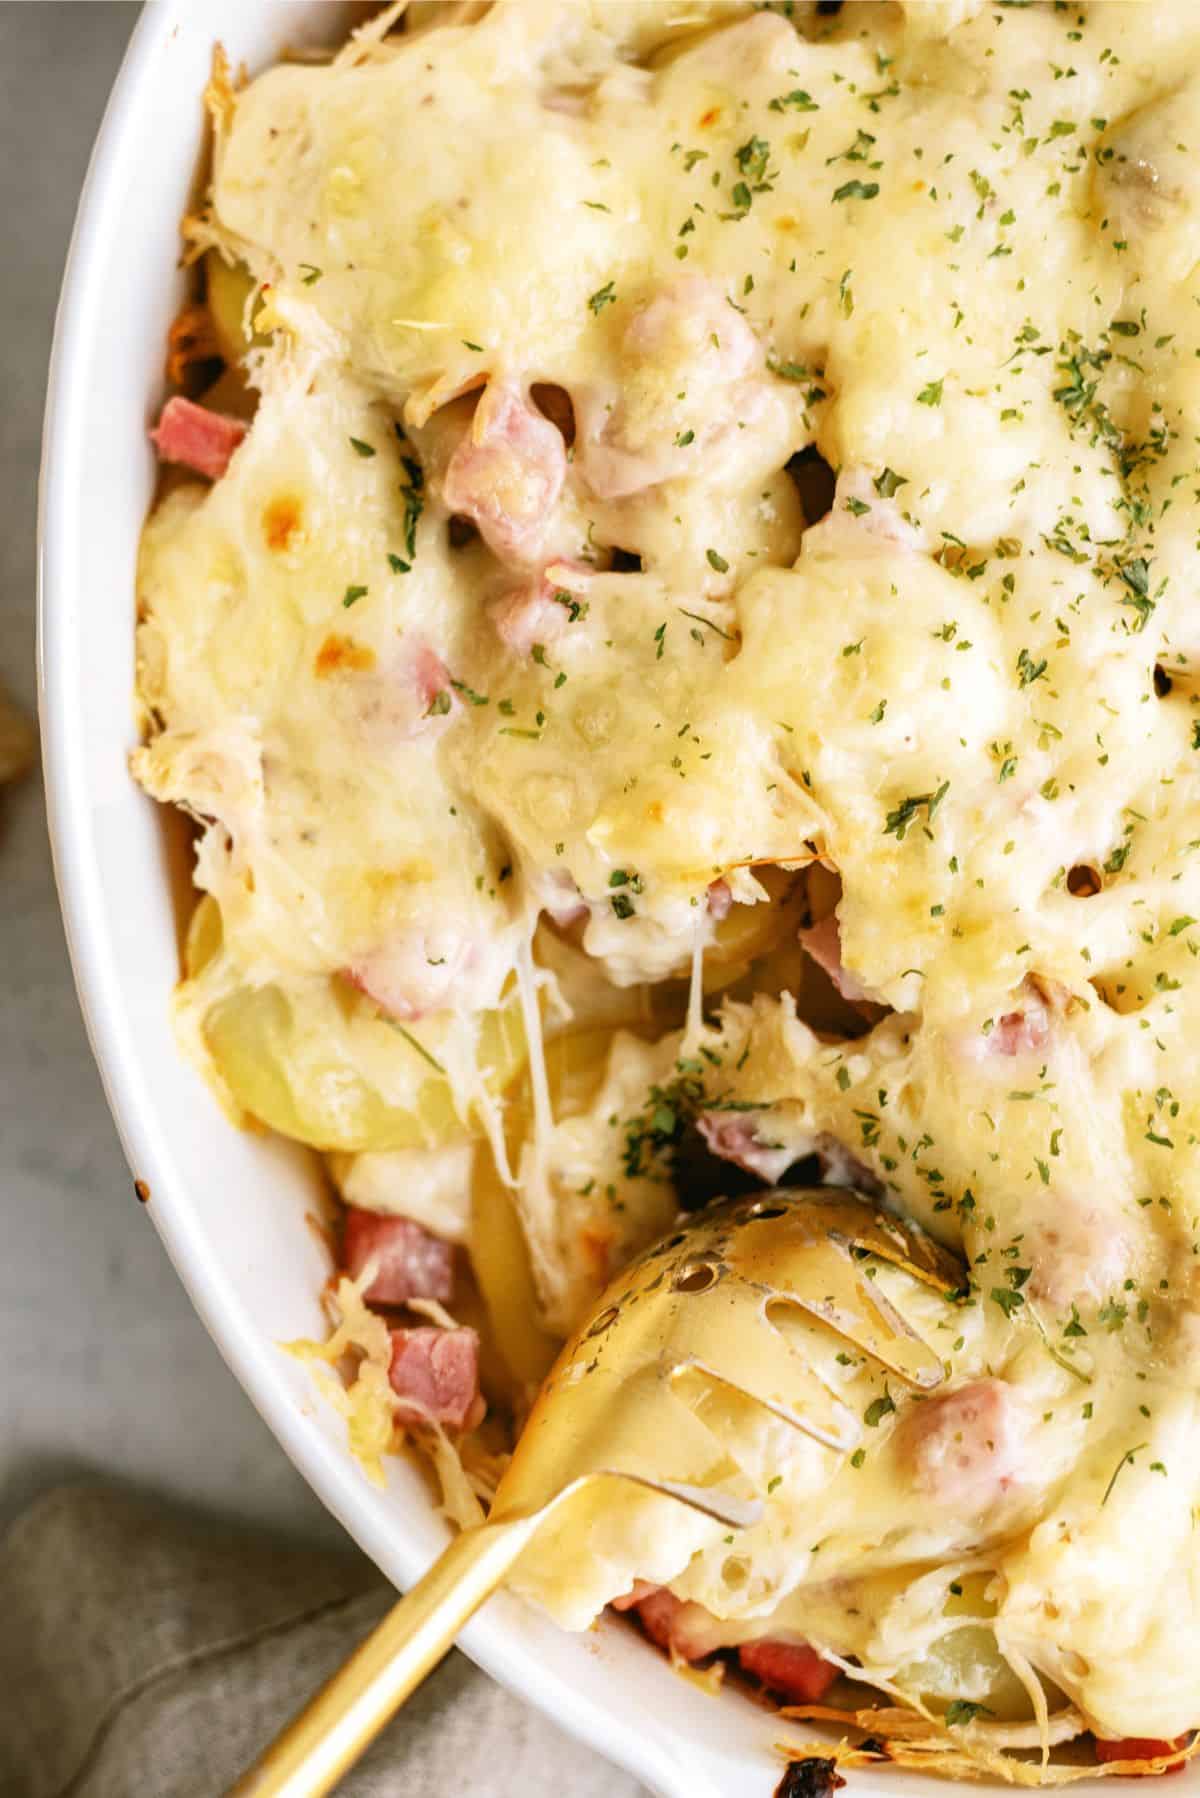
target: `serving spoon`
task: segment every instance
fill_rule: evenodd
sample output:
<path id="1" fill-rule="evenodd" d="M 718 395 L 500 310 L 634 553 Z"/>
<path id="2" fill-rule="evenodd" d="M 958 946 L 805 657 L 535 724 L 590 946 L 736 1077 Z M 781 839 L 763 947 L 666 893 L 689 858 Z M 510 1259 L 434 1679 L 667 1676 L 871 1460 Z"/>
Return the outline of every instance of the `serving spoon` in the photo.
<path id="1" fill-rule="evenodd" d="M 856 1194 L 780 1187 L 709 1207 L 630 1263 L 600 1298 L 591 1317 L 568 1342 L 544 1382 L 494 1499 L 487 1522 L 462 1532 L 233 1788 L 228 1798 L 321 1798 L 360 1756 L 395 1711 L 443 1657 L 466 1622 L 503 1579 L 552 1512 L 594 1481 L 623 1482 L 668 1497 L 735 1530 L 757 1522 L 763 1507 L 750 1482 L 705 1416 L 733 1399 L 756 1405 L 830 1449 L 850 1453 L 858 1442 L 858 1422 L 777 1327 L 784 1314 L 796 1311 L 825 1326 L 910 1388 L 929 1393 L 946 1377 L 942 1359 L 871 1279 L 870 1257 L 890 1263 L 949 1297 L 966 1283 L 961 1263 L 913 1225 Z"/>

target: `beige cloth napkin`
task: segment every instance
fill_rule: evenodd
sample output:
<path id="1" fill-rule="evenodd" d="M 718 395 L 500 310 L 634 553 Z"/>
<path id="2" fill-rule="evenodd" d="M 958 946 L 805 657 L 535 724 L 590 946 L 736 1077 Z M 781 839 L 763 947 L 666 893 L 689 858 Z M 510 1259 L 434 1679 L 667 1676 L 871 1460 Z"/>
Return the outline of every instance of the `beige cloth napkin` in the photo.
<path id="1" fill-rule="evenodd" d="M 119 1490 L 79 1486 L 52 1492 L 18 1520 L 0 1543 L 0 1793 L 5 1798 L 216 1798 L 385 1611 L 395 1594 L 363 1556 L 303 1550 L 156 1505 Z M 338 1791 L 346 1798 L 440 1798 L 440 1794 L 518 1794 L 527 1798 L 635 1798 L 642 1788 L 490 1681 L 456 1652 L 413 1698 Z"/>

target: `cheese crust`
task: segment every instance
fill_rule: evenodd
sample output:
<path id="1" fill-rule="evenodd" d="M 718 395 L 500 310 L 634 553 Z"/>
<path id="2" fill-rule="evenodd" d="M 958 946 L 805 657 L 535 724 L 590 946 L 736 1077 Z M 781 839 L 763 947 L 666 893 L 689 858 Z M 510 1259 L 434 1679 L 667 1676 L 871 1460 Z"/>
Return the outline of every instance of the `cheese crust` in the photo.
<path id="1" fill-rule="evenodd" d="M 1146 4 L 852 3 L 838 14 L 707 0 L 496 0 L 490 8 L 412 5 L 402 30 L 360 38 L 323 64 L 284 64 L 219 97 L 211 194 L 192 238 L 248 275 L 242 374 L 258 398 L 249 431 L 219 481 L 176 486 L 147 521 L 139 569 L 140 782 L 199 821 L 195 880 L 205 895 L 177 1004 L 181 1033 L 228 1105 L 329 1152 L 342 1190 L 467 1242 L 494 1308 L 532 1290 L 548 1337 L 568 1331 L 624 1259 L 669 1226 L 694 1137 L 770 1177 L 814 1153 L 827 1177 L 871 1186 L 966 1256 L 972 1291 L 962 1305 L 907 1292 L 974 1406 L 948 1432 L 867 1366 L 812 1348 L 863 1431 L 853 1458 L 765 1427 L 743 1450 L 766 1515 L 731 1551 L 717 1527 L 645 1497 L 582 1514 L 521 1573 L 523 1587 L 575 1628 L 642 1578 L 706 1607 L 730 1644 L 767 1633 L 807 1640 L 904 1694 L 974 1706 L 972 1730 L 1028 1713 L 1028 1679 L 1102 1735 L 1172 1738 L 1200 1722 L 1198 1273 L 1200 1188 L 1200 464 L 1200 186 L 1200 10 L 1183 0 Z M 477 1180 L 496 1182 L 519 1214 L 532 1289 L 489 1276 L 499 1261 Z M 821 517 L 804 478 L 823 463 L 837 484 Z"/>

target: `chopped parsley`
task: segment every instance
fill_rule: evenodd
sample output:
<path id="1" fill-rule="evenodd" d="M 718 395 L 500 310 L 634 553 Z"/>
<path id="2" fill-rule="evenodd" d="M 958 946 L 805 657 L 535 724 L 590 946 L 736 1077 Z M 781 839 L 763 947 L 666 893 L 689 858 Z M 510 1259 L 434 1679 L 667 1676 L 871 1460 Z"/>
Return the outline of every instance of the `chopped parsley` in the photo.
<path id="1" fill-rule="evenodd" d="M 416 1037 L 402 1025 L 392 1018 L 384 1019 L 393 1030 L 405 1040 L 414 1050 L 423 1059 L 440 1075 L 445 1077 L 446 1069 Z"/>
<path id="2" fill-rule="evenodd" d="M 343 607 L 348 609 L 360 599 L 367 595 L 369 589 L 364 585 L 350 585 L 346 587 L 342 602 Z"/>
<path id="3" fill-rule="evenodd" d="M 1101 1507 L 1107 1504 L 1119 1476 L 1126 1465 L 1132 1464 L 1137 1453 L 1150 1445 L 1143 1443 L 1128 1450 L 1120 1459 L 1115 1467 L 1101 1500 Z"/>
<path id="4" fill-rule="evenodd" d="M 778 113 L 793 111 L 802 113 L 816 111 L 819 107 L 806 90 L 796 88 L 788 93 L 774 97 L 769 103 L 769 110 Z"/>
<path id="5" fill-rule="evenodd" d="M 908 478 L 898 474 L 889 467 L 885 467 L 881 473 L 873 479 L 872 483 L 877 493 L 881 498 L 888 499 L 892 498 L 901 486 L 908 484 Z"/>
<path id="6" fill-rule="evenodd" d="M 425 498 L 424 474 L 420 462 L 406 454 L 400 457 L 406 476 L 406 484 L 402 485 L 401 492 L 404 502 L 404 535 L 406 556 L 410 565 L 415 558 L 417 526 L 424 510 Z"/>
<path id="7" fill-rule="evenodd" d="M 884 834 L 893 834 L 902 842 L 920 811 L 924 810 L 926 816 L 926 825 L 931 824 L 936 813 L 951 785 L 947 779 L 934 792 L 908 796 L 887 814 Z"/>
<path id="8" fill-rule="evenodd" d="M 993 1713 L 989 1707 L 979 1702 L 957 1698 L 948 1705 L 944 1720 L 947 1726 L 954 1727 L 968 1725 L 979 1715 L 991 1716 Z"/>
<path id="9" fill-rule="evenodd" d="M 1145 557 L 1136 557 L 1127 562 L 1117 564 L 1117 573 L 1127 592 L 1121 596 L 1119 603 L 1134 610 L 1137 615 L 1137 622 L 1131 628 L 1136 632 L 1141 633 L 1157 605 L 1149 592 L 1149 577 L 1150 565 Z"/>
<path id="10" fill-rule="evenodd" d="M 864 1413 L 864 1421 L 867 1426 L 873 1428 L 878 1427 L 884 1417 L 895 1412 L 896 1408 L 890 1393 L 885 1391 L 884 1395 L 874 1400 L 869 1404 Z"/>
<path id="11" fill-rule="evenodd" d="M 573 623 L 586 617 L 589 609 L 589 603 L 585 600 L 580 600 L 567 591 L 559 589 L 552 596 L 553 601 L 563 606 L 568 611 L 568 622 Z"/>
<path id="12" fill-rule="evenodd" d="M 606 305 L 615 303 L 615 282 L 611 279 L 602 287 L 594 292 L 589 298 L 587 304 L 593 315 L 598 316 Z"/>
<path id="13" fill-rule="evenodd" d="M 854 197 L 865 201 L 875 198 L 880 191 L 878 182 L 865 182 L 856 178 L 848 181 L 837 188 L 832 196 L 834 204 Z"/>
<path id="14" fill-rule="evenodd" d="M 451 679 L 450 685 L 465 698 L 469 704 L 475 707 L 486 706 L 489 702 L 488 696 L 478 693 L 466 683 L 457 679 Z"/>

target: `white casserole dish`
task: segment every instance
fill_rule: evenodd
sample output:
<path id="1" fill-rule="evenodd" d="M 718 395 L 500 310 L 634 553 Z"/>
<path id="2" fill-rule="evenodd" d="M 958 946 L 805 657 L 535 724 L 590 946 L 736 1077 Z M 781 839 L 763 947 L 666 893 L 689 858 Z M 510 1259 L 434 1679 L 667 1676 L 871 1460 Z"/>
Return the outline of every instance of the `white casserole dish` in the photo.
<path id="1" fill-rule="evenodd" d="M 282 1340 L 323 1331 L 317 1295 L 328 1269 L 316 1235 L 305 1222 L 314 1176 L 304 1152 L 280 1141 L 234 1131 L 173 1042 L 167 1000 L 179 972 L 176 896 L 188 876 L 172 850 L 167 815 L 134 786 L 125 763 L 134 742 L 134 579 L 138 537 L 154 489 L 155 463 L 145 432 L 162 399 L 164 340 L 181 295 L 178 225 L 194 182 L 203 133 L 201 98 L 215 39 L 253 71 L 271 62 L 286 44 L 337 35 L 340 9 L 323 0 L 159 0 L 145 10 L 114 90 L 85 186 L 64 281 L 50 379 L 41 488 L 40 667 L 43 744 L 52 841 L 71 954 L 91 1042 L 134 1174 L 149 1190 L 148 1211 L 216 1344 L 290 1457 L 359 1544 L 397 1585 L 409 1584 L 445 1541 L 445 1530 L 416 1474 L 397 1461 L 384 1492 L 371 1487 L 349 1455 L 342 1421 L 315 1396 L 309 1373 L 277 1347 Z M 715 1699 L 678 1675 L 630 1628 L 607 1620 L 587 1636 L 567 1636 L 515 1599 L 497 1598 L 466 1631 L 462 1646 L 488 1672 L 668 1798 L 769 1798 L 783 1768 L 775 1747 L 789 1732 L 772 1714 L 732 1691 Z M 856 1773 L 859 1792 L 890 1786 L 919 1798 L 945 1793 L 945 1784 L 911 1776 Z"/>

